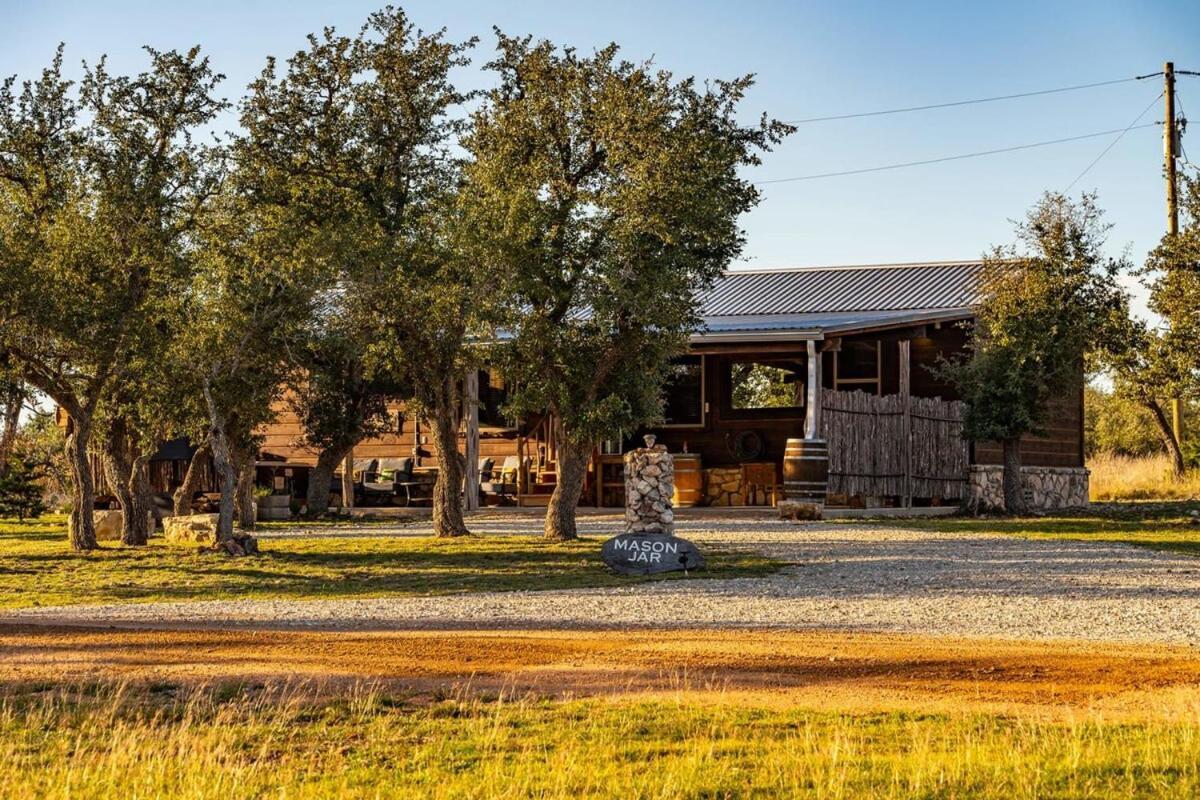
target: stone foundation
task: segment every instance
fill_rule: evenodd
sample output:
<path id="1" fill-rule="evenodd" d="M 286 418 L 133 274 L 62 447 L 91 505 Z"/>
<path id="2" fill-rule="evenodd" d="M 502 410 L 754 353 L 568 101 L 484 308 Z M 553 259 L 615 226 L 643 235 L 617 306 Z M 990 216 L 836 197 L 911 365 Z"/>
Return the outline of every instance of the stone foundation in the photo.
<path id="1" fill-rule="evenodd" d="M 674 487 L 674 467 L 672 457 L 663 444 L 627 452 L 624 457 L 626 509 L 626 531 L 630 533 L 644 533 L 657 532 L 674 535 L 674 516 L 672 506 Z"/>
<path id="2" fill-rule="evenodd" d="M 1087 507 L 1089 499 L 1089 471 L 1084 468 L 1022 467 L 1022 484 L 1029 509 L 1039 511 Z M 969 473 L 969 508 L 976 511 L 984 511 L 1003 508 L 1003 467 L 999 465 L 971 465 Z"/>
<path id="3" fill-rule="evenodd" d="M 704 505 L 721 507 L 736 506 L 742 506 L 741 491 L 741 467 L 718 467 L 703 469 L 704 481 Z"/>

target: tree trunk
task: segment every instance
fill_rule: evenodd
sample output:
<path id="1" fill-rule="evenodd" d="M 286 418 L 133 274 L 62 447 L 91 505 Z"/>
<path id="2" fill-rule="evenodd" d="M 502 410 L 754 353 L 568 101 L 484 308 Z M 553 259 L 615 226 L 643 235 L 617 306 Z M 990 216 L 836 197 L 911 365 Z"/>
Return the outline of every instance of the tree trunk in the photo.
<path id="1" fill-rule="evenodd" d="M 461 498 L 465 465 L 463 456 L 458 451 L 457 385 L 454 375 L 448 374 L 438 394 L 438 399 L 432 420 L 439 467 L 433 495 L 433 525 L 435 536 L 442 537 L 464 536 L 471 534 L 464 522 Z"/>
<path id="2" fill-rule="evenodd" d="M 544 537 L 553 540 L 572 540 L 578 538 L 576 522 L 576 508 L 582 494 L 592 447 L 588 444 L 579 444 L 560 434 L 557 443 L 557 475 L 556 484 L 548 505 L 544 525 Z"/>
<path id="3" fill-rule="evenodd" d="M 206 377 L 202 387 L 210 424 L 209 441 L 214 467 L 220 481 L 220 495 L 217 532 L 218 541 L 223 542 L 233 540 L 234 501 L 237 485 L 237 468 L 234 462 L 226 426 L 226 421 L 213 396 L 210 383 Z"/>
<path id="4" fill-rule="evenodd" d="M 253 452 L 240 454 L 237 465 L 237 480 L 235 506 L 239 527 L 244 530 L 253 530 L 256 525 L 256 513 L 254 495 L 256 471 L 255 456 Z"/>
<path id="5" fill-rule="evenodd" d="M 325 514 L 329 510 L 330 497 L 333 486 L 333 475 L 348 453 L 352 450 L 352 446 L 334 446 L 319 453 L 316 465 L 310 470 L 306 497 L 307 515 Z M 343 507 L 347 501 L 343 495 Z"/>
<path id="6" fill-rule="evenodd" d="M 176 488 L 173 497 L 173 513 L 177 516 L 191 515 L 193 498 L 201 483 L 205 466 L 210 457 L 210 447 L 209 443 L 203 443 L 194 452 L 181 485 Z"/>
<path id="7" fill-rule="evenodd" d="M 1006 513 L 1016 515 L 1026 515 L 1028 511 L 1023 490 L 1021 468 L 1020 437 L 1003 440 L 1003 460 L 1004 464 L 1003 479 L 1003 492 Z"/>
<path id="8" fill-rule="evenodd" d="M 14 446 L 18 430 L 21 412 L 25 398 L 24 388 L 19 384 L 14 384 L 3 398 L 3 418 L 0 422 L 0 477 L 4 476 L 8 469 L 8 461 Z"/>
<path id="9" fill-rule="evenodd" d="M 130 433 L 126 421 L 121 417 L 111 422 L 105 446 L 103 463 L 106 481 L 116 498 L 122 514 L 122 543 L 129 546 L 141 546 L 147 543 L 150 532 L 149 518 L 153 508 L 150 492 L 148 473 L 149 455 L 138 454 L 136 439 Z"/>
<path id="10" fill-rule="evenodd" d="M 149 479 L 149 455 L 137 455 L 132 460 L 127 478 L 127 494 L 129 498 L 129 505 L 123 508 L 122 543 L 128 546 L 139 546 L 146 545 L 153 527 L 154 509 Z"/>
<path id="11" fill-rule="evenodd" d="M 1161 405 L 1156 400 L 1152 399 L 1144 403 L 1145 407 L 1150 410 L 1158 428 L 1161 437 L 1171 460 L 1172 475 L 1177 478 L 1184 476 L 1185 467 L 1181 447 L 1175 435 L 1173 427 Z"/>
<path id="12" fill-rule="evenodd" d="M 87 450 L 90 436 L 90 419 L 85 425 L 73 418 L 69 420 L 64 449 L 70 468 L 72 495 L 72 508 L 68 522 L 69 539 L 73 550 L 88 551 L 98 548 L 94 524 L 94 483 Z"/>
<path id="13" fill-rule="evenodd" d="M 214 468 L 218 475 L 220 486 L 220 496 L 218 516 L 217 536 L 220 541 L 233 539 L 234 501 L 237 485 L 237 470 L 232 459 L 226 434 L 222 427 L 215 425 L 210 433 L 210 444 L 212 451 Z"/>

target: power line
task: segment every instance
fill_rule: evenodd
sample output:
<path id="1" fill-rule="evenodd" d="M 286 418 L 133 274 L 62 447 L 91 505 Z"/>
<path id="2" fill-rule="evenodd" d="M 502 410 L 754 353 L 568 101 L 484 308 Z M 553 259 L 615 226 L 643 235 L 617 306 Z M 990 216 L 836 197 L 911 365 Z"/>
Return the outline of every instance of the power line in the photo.
<path id="1" fill-rule="evenodd" d="M 1134 119 L 1126 128 L 1119 132 L 1113 140 L 1089 163 L 1062 192 L 1064 194 L 1068 193 L 1092 168 L 1110 152 L 1115 145 L 1122 139 L 1127 132 L 1133 128 L 1158 101 L 1164 94 L 1160 92 L 1158 96 L 1151 101 Z"/>
<path id="2" fill-rule="evenodd" d="M 1081 90 L 1137 81 L 1162 74 L 1154 73 L 1147 75 L 1027 92 L 934 104 L 864 112 L 814 117 L 787 121 L 787 124 L 796 125 L 839 120 L 887 115 L 945 108 L 1000 101 Z"/>
<path id="3" fill-rule="evenodd" d="M 941 163 L 1023 150 L 1105 136 L 1141 128 L 1154 127 L 1160 123 L 1153 122 L 1140 125 L 1134 125 L 1124 129 L 1115 129 L 1032 143 L 931 159 L 864 168 L 775 179 L 755 181 L 753 185 L 762 185 L 812 180 L 868 173 Z"/>

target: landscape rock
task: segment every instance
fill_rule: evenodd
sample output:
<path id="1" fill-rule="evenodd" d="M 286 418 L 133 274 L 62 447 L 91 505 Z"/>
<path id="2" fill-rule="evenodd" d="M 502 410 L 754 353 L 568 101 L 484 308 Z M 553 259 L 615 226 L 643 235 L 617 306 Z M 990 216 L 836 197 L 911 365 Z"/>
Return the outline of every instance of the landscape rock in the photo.
<path id="1" fill-rule="evenodd" d="M 164 538 L 168 544 L 180 546 L 213 545 L 217 540 L 217 530 L 218 514 L 200 514 L 171 517 L 164 520 Z"/>
<path id="2" fill-rule="evenodd" d="M 98 541 L 120 541 L 122 537 L 123 521 L 123 512 L 119 510 L 98 510 L 93 513 L 95 536 Z"/>
<path id="3" fill-rule="evenodd" d="M 820 520 L 822 516 L 822 507 L 818 504 L 785 499 L 779 502 L 778 507 L 781 518 L 786 520 L 805 521 Z"/>

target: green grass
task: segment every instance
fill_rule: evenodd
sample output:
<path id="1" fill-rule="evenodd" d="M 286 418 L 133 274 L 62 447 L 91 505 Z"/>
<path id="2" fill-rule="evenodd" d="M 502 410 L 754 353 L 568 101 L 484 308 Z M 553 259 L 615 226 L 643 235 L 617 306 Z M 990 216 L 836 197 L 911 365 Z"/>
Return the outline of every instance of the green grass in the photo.
<path id="1" fill-rule="evenodd" d="M 1088 716 L 1068 723 L 982 714 L 930 715 L 899 712 L 852 714 L 670 701 L 445 700 L 421 706 L 363 689 L 318 702 L 286 689 L 232 686 L 199 691 L 159 684 L 148 688 L 70 687 L 55 690 L 11 689 L 0 703 L 0 779 L 12 797 L 76 798 L 101 796 L 195 798 L 262 797 L 317 798 L 382 797 L 477 798 L 697 798 L 850 797 L 894 798 L 1195 797 L 1200 791 L 1200 719 L 1119 723 Z"/>
<path id="2" fill-rule="evenodd" d="M 1160 503 L 1115 503 L 1094 505 L 1089 511 L 1029 518 L 986 517 L 979 518 L 953 517 L 890 521 L 886 524 L 944 532 L 1001 534 L 1036 539 L 1064 539 L 1123 543 L 1200 556 L 1200 523 L 1194 521 L 1189 512 L 1200 508 L 1196 502 L 1164 502 Z"/>
<path id="3" fill-rule="evenodd" d="M 628 578 L 612 574 L 599 558 L 601 540 L 587 539 L 569 543 L 549 543 L 535 537 L 471 537 L 447 540 L 411 537 L 327 537 L 263 539 L 261 556 L 238 560 L 165 545 L 160 538 L 143 548 L 126 548 L 114 544 L 88 554 L 72 553 L 67 543 L 63 518 L 45 518 L 33 521 L 0 520 L 0 607 L 233 598 L 359 598 L 410 595 L 439 595 L 489 591 L 536 590 L 612 586 L 665 578 Z M 781 564 L 759 555 L 708 552 L 710 570 L 690 573 L 692 578 L 755 576 L 773 573 Z M 682 579 L 682 573 L 673 573 L 664 579 Z"/>

